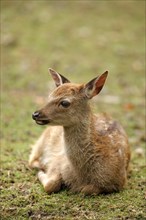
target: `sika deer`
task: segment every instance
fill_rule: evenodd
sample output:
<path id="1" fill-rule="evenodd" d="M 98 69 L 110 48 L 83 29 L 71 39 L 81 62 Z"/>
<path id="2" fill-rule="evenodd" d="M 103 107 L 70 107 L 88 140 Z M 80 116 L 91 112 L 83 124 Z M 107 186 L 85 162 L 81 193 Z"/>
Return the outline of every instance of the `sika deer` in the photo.
<path id="1" fill-rule="evenodd" d="M 103 193 L 110 193 L 116 191 L 122 190 L 126 182 L 128 166 L 130 158 L 130 151 L 126 134 L 121 126 L 117 122 L 113 120 L 106 114 L 94 115 L 91 110 L 89 100 L 100 92 L 104 84 L 108 74 L 107 72 L 85 84 L 74 84 L 60 74 L 51 69 L 49 69 L 51 75 L 54 80 L 57 87 L 49 96 L 47 105 L 39 111 L 34 112 L 32 116 L 38 125 L 50 125 L 44 132 L 32 149 L 29 161 L 30 168 L 36 167 L 40 169 L 38 176 L 39 179 L 48 193 L 56 192 L 60 190 L 63 183 L 74 192 L 81 192 L 86 195 L 89 195 Z"/>

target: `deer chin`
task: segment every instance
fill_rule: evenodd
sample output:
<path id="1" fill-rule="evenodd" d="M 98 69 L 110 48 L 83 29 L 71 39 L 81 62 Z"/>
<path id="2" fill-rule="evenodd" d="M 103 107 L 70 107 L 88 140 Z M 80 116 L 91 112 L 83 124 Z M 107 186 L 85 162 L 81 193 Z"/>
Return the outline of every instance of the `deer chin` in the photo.
<path id="1" fill-rule="evenodd" d="M 36 120 L 36 123 L 39 125 L 46 125 L 50 123 L 52 121 L 48 120 Z"/>

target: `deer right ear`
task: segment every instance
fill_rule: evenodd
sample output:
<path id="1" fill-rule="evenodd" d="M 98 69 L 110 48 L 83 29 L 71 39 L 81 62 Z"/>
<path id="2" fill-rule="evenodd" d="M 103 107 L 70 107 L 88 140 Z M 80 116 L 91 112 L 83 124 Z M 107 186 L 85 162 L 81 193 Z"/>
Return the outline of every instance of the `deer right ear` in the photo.
<path id="1" fill-rule="evenodd" d="M 57 87 L 65 83 L 70 83 L 70 81 L 66 78 L 54 70 L 50 68 L 49 67 L 49 72 L 51 75 L 53 79 L 54 80 Z"/>

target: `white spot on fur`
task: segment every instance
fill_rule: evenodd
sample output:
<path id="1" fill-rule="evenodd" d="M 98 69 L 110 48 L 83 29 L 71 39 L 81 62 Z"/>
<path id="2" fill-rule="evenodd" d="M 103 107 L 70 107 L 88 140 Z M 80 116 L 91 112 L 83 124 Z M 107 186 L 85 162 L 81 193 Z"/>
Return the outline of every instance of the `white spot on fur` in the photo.
<path id="1" fill-rule="evenodd" d="M 120 149 L 119 148 L 118 152 L 121 157 L 122 155 L 122 150 Z"/>

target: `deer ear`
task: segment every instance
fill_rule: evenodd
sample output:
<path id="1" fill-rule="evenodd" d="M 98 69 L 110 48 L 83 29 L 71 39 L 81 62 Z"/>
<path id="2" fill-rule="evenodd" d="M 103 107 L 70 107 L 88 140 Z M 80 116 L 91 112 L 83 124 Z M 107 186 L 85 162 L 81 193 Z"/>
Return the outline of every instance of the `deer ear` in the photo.
<path id="1" fill-rule="evenodd" d="M 103 87 L 107 77 L 108 73 L 108 71 L 105 72 L 101 75 L 100 76 L 95 78 L 85 85 L 84 89 L 86 97 L 90 99 L 99 93 Z"/>
<path id="2" fill-rule="evenodd" d="M 53 79 L 54 80 L 57 87 L 65 83 L 70 83 L 70 81 L 66 78 L 60 74 L 58 73 L 54 70 L 50 68 L 49 67 L 49 72 L 51 75 Z"/>

